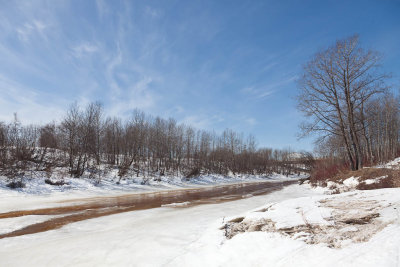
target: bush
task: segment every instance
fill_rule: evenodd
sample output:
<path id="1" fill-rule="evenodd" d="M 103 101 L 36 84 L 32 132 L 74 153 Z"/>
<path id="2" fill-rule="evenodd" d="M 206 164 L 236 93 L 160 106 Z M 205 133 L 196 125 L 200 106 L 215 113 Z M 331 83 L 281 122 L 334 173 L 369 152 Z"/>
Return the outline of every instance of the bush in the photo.
<path id="1" fill-rule="evenodd" d="M 200 169 L 199 168 L 195 168 L 191 170 L 185 177 L 187 179 L 188 179 L 199 176 L 201 173 Z"/>
<path id="2" fill-rule="evenodd" d="M 333 180 L 333 178 L 337 176 L 340 173 L 347 172 L 349 168 L 349 167 L 348 163 L 347 163 L 333 159 L 318 159 L 320 160 L 316 160 L 311 171 L 310 180 L 311 184 L 315 185 L 318 184 L 326 185 L 327 180 Z"/>
<path id="3" fill-rule="evenodd" d="M 21 181 L 13 181 L 9 183 L 6 186 L 12 189 L 23 188 L 25 187 L 25 184 Z"/>
<path id="4" fill-rule="evenodd" d="M 49 179 L 45 179 L 45 183 L 50 185 L 57 186 L 68 185 L 68 183 L 66 183 L 66 182 L 62 180 L 54 182 L 53 181 Z"/>

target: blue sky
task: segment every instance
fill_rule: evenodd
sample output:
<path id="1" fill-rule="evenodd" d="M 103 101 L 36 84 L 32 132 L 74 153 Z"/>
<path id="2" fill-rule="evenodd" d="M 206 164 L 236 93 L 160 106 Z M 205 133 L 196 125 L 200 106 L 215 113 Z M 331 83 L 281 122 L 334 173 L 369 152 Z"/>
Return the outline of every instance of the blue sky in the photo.
<path id="1" fill-rule="evenodd" d="M 18 1 L 0 0 L 0 120 L 11 120 L 13 112 L 17 112 L 21 121 L 25 123 L 44 123 L 60 119 L 69 105 L 75 101 L 82 104 L 98 100 L 102 102 L 108 115 L 127 117 L 132 109 L 137 108 L 155 116 L 170 117 L 202 129 L 221 131 L 227 128 L 255 135 L 260 146 L 279 148 L 312 149 L 312 139 L 297 140 L 298 126 L 302 118 L 296 109 L 294 97 L 297 91 L 296 80 L 301 72 L 301 66 L 318 50 L 332 44 L 338 39 L 358 33 L 364 46 L 384 53 L 384 68 L 393 74 L 392 84 L 400 85 L 400 1 L 199 1 L 119 1 L 115 0 L 81 1 Z"/>

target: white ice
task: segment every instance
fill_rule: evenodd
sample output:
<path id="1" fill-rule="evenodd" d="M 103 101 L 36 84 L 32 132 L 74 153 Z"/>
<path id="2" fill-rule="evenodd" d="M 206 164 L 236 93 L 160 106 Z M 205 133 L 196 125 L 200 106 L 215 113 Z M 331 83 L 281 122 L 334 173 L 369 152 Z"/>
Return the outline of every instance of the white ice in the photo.
<path id="1" fill-rule="evenodd" d="M 0 240 L 0 266 L 161 266 L 165 265 L 176 266 L 175 260 L 180 259 L 189 253 L 193 247 L 208 229 L 214 229 L 215 225 L 220 224 L 224 218 L 245 212 L 272 201 L 279 201 L 293 197 L 297 197 L 314 194 L 314 191 L 295 185 L 267 195 L 248 198 L 236 201 L 183 208 L 179 207 L 168 207 L 123 213 L 70 224 L 60 229 L 36 234 L 4 239 Z M 181 266 L 197 265 L 197 259 L 189 259 L 183 262 Z M 209 239 L 211 246 L 219 245 L 218 239 Z"/>

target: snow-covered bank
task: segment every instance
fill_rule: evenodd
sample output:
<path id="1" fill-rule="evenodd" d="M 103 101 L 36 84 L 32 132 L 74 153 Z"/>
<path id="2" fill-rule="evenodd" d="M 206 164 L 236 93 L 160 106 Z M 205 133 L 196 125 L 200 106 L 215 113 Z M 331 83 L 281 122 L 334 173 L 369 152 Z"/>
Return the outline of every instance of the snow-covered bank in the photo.
<path id="1" fill-rule="evenodd" d="M 269 181 L 273 182 L 278 181 L 295 180 L 305 177 L 296 175 L 287 177 L 279 174 L 274 174 L 267 177 L 254 175 L 249 176 L 239 175 L 232 176 L 212 175 L 202 176 L 189 179 L 182 179 L 178 177 L 172 177 L 164 176 L 158 181 L 151 180 L 148 184 L 141 184 L 142 178 L 137 178 L 125 179 L 117 183 L 118 179 L 108 178 L 103 179 L 99 184 L 94 183 L 94 179 L 85 179 L 65 178 L 66 185 L 58 186 L 50 185 L 45 183 L 45 178 L 25 179 L 24 182 L 26 186 L 24 188 L 12 189 L 8 188 L 6 179 L 0 179 L 0 213 L 3 212 L 21 209 L 31 209 L 58 206 L 69 204 L 66 201 L 89 197 L 104 196 L 114 196 L 135 193 L 152 192 L 166 190 L 206 187 L 239 183 Z"/>
<path id="2" fill-rule="evenodd" d="M 182 265 L 190 259 L 198 266 L 399 266 L 400 248 L 400 189 L 396 188 L 364 191 L 357 191 L 334 195 L 320 195 L 295 198 L 280 202 L 272 202 L 243 215 L 228 218 L 222 223 L 216 224 L 192 247 L 191 251 L 174 261 L 174 265 Z"/>
<path id="3" fill-rule="evenodd" d="M 308 185 L 299 185 L 295 184 L 270 194 L 228 202 L 195 206 L 171 205 L 160 208 L 122 213 L 69 224 L 59 229 L 30 235 L 0 239 L 0 262 L 2 266 L 173 266 L 398 266 L 400 253 L 400 189 L 395 188 L 364 191 L 356 191 L 332 195 L 326 195 L 326 188 L 312 188 Z M 0 226 L 13 229 L 26 223 L 22 218 L 5 219 Z M 43 217 L 37 216 L 28 219 L 40 221 Z M 24 194 L 27 199 L 35 198 L 33 195 Z"/>
<path id="4" fill-rule="evenodd" d="M 143 183 L 143 177 L 135 177 L 120 179 L 116 177 L 109 177 L 103 178 L 98 184 L 95 179 L 81 178 L 63 178 L 65 185 L 58 186 L 45 183 L 45 178 L 43 177 L 24 179 L 25 187 L 21 188 L 11 189 L 6 186 L 10 182 L 4 177 L 0 177 L 0 193 L 11 192 L 38 195 L 64 192 L 71 193 L 87 193 L 106 194 L 112 191 L 117 192 L 138 191 L 150 191 L 166 189 L 171 189 L 192 187 L 243 182 L 287 180 L 300 179 L 306 177 L 306 175 L 293 175 L 287 176 L 275 173 L 267 176 L 257 175 L 232 175 L 228 176 L 213 174 L 194 177 L 189 179 L 173 176 L 161 176 L 156 179 L 150 179 Z"/>
<path id="5" fill-rule="evenodd" d="M 24 236 L 0 239 L 0 265 L 5 266 L 191 266 L 203 262 L 195 257 L 185 257 L 191 253 L 195 253 L 204 233 L 222 223 L 223 217 L 227 218 L 270 202 L 276 202 L 291 198 L 320 194 L 314 190 L 296 185 L 292 185 L 283 189 L 264 196 L 258 196 L 234 201 L 215 204 L 202 205 L 185 208 L 179 207 L 166 207 L 154 209 L 122 213 L 79 222 L 70 224 L 60 229 Z M 218 247 L 218 239 L 213 239 L 205 242 Z M 204 253 L 205 257 L 212 254 Z"/>

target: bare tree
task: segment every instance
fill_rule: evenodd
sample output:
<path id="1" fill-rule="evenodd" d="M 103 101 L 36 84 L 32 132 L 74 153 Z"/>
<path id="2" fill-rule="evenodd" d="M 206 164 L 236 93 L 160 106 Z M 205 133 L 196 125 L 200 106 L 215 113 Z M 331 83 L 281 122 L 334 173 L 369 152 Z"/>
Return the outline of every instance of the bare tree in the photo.
<path id="1" fill-rule="evenodd" d="M 289 159 L 291 151 L 286 151 L 267 149 L 258 149 L 255 138 L 251 136 L 246 138 L 241 134 L 229 129 L 225 130 L 222 134 L 195 129 L 183 124 L 179 124 L 173 119 L 154 118 L 136 110 L 128 120 L 123 121 L 119 118 L 109 118 L 103 119 L 101 103 L 91 103 L 82 109 L 76 103 L 71 105 L 61 123 L 52 123 L 41 126 L 25 126 L 21 124 L 16 116 L 14 122 L 8 124 L 0 122 L 0 173 L 14 179 L 25 175 L 29 169 L 31 177 L 34 171 L 45 172 L 49 179 L 55 166 L 67 169 L 72 177 L 83 177 L 95 178 L 98 182 L 106 170 L 116 169 L 120 180 L 132 173 L 144 176 L 143 183 L 148 182 L 150 178 L 157 181 L 163 176 L 171 175 L 192 177 L 207 173 L 232 174 L 268 174 L 274 171 L 289 174 L 298 171 L 293 167 L 297 164 L 305 165 L 300 161 L 295 163 Z M 371 140 L 375 140 L 371 134 Z M 49 180 L 50 185 L 54 183 Z"/>
<path id="2" fill-rule="evenodd" d="M 337 41 L 335 45 L 319 52 L 304 66 L 303 75 L 299 83 L 300 91 L 298 98 L 298 108 L 311 120 L 301 125 L 303 135 L 318 133 L 320 139 L 336 136 L 340 137 L 345 147 L 348 159 L 353 170 L 361 168 L 363 158 L 360 138 L 364 128 L 363 126 L 364 106 L 366 102 L 385 90 L 384 82 L 388 75 L 384 73 L 379 73 L 379 64 L 381 57 L 377 52 L 361 48 L 358 36 L 353 36 L 346 39 Z"/>

